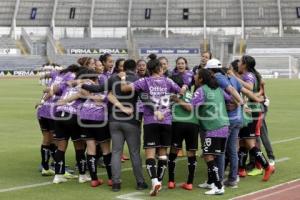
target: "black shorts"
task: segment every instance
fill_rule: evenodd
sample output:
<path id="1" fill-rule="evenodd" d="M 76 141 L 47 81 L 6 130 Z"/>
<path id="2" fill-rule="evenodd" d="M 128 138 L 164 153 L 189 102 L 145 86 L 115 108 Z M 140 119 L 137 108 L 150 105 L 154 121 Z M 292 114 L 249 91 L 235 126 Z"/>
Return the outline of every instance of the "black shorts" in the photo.
<path id="1" fill-rule="evenodd" d="M 54 133 L 55 127 L 55 123 L 53 119 L 43 118 L 45 117 L 42 117 L 38 118 L 38 123 L 39 121 L 40 128 L 42 132 L 47 131 L 53 133 Z"/>
<path id="2" fill-rule="evenodd" d="M 172 130 L 171 125 L 161 124 L 146 124 L 148 125 L 144 125 L 144 148 L 150 148 L 165 147 L 169 147 L 171 146 L 172 134 Z"/>
<path id="3" fill-rule="evenodd" d="M 203 150 L 203 154 L 206 155 L 217 155 L 224 154 L 225 150 L 225 147 L 227 138 L 219 137 L 206 137 L 202 148 Z"/>
<path id="4" fill-rule="evenodd" d="M 81 128 L 78 124 L 77 119 L 77 115 L 72 114 L 64 112 L 59 112 L 55 114 L 56 119 L 55 122 L 55 135 L 54 139 L 59 140 L 69 140 L 71 137 L 72 141 L 76 141 L 81 140 Z"/>
<path id="5" fill-rule="evenodd" d="M 248 126 L 242 128 L 239 133 L 239 138 L 242 139 L 255 139 L 255 138 L 260 136 L 260 132 L 262 124 L 263 118 L 264 113 L 253 112 L 255 113 L 252 113 L 253 120 L 252 122 L 248 124 Z"/>
<path id="6" fill-rule="evenodd" d="M 87 126 L 81 126 L 82 131 L 81 138 L 85 140 L 94 140 L 98 142 L 98 143 L 102 143 L 110 140 L 111 139 L 109 127 L 107 122 L 103 122 L 90 120 L 81 120 L 82 124 Z M 100 126 L 103 125 L 105 126 Z"/>
<path id="7" fill-rule="evenodd" d="M 184 139 L 186 144 L 186 149 L 187 151 L 198 150 L 198 142 L 199 126 L 195 124 L 191 123 L 175 122 L 172 125 L 172 147 L 176 148 L 177 149 L 182 149 L 182 143 Z"/>

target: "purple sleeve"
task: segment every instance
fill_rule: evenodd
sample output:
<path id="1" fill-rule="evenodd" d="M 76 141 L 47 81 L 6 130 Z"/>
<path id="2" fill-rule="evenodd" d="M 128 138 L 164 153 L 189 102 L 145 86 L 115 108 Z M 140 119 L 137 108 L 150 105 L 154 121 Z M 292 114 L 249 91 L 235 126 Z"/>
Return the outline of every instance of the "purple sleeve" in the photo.
<path id="1" fill-rule="evenodd" d="M 205 103 L 205 97 L 204 92 L 202 88 L 203 87 L 201 87 L 197 89 L 194 94 L 193 98 L 191 100 L 191 104 L 194 106 L 199 106 Z"/>
<path id="2" fill-rule="evenodd" d="M 56 75 L 57 77 L 58 72 L 56 71 L 51 71 L 50 73 L 50 77 L 53 79 L 55 79 Z"/>
<path id="3" fill-rule="evenodd" d="M 145 78 L 140 78 L 142 79 L 139 79 L 131 84 L 133 85 L 135 91 L 146 91 L 146 82 Z"/>
<path id="4" fill-rule="evenodd" d="M 172 93 L 179 93 L 181 89 L 174 81 L 169 78 L 165 79 L 167 80 L 167 84 L 169 88 L 169 92 Z"/>
<path id="5" fill-rule="evenodd" d="M 243 81 L 246 81 L 244 82 L 255 84 L 256 80 L 255 76 L 251 73 L 245 73 L 247 74 L 243 75 L 242 79 L 243 77 Z"/>
<path id="6" fill-rule="evenodd" d="M 228 93 L 223 90 L 222 90 L 225 101 L 231 101 L 232 100 L 232 96 L 228 94 Z"/>

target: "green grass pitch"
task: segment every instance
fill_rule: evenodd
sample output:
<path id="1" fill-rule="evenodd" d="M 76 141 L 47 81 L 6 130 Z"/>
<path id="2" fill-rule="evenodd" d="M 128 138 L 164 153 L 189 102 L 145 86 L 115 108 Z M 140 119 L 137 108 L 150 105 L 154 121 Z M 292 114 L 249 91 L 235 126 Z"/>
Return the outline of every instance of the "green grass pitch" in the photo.
<path id="1" fill-rule="evenodd" d="M 76 180 L 72 180 L 64 184 L 52 185 L 52 184 L 31 188 L 8 191 L 3 192 L 3 189 L 13 188 L 52 181 L 52 177 L 42 177 L 38 171 L 38 167 L 40 160 L 39 150 L 41 139 L 41 135 L 35 113 L 34 104 L 40 99 L 42 87 L 38 85 L 38 81 L 34 79 L 1 79 L 0 84 L 0 192 L 0 199 L 7 199 L 11 200 L 18 199 L 26 200 L 37 199 L 49 200 L 58 199 L 70 200 L 79 199 L 115 199 L 121 195 L 136 192 L 134 178 L 131 170 L 125 170 L 122 174 L 122 179 L 123 183 L 121 192 L 113 193 L 107 185 L 103 185 L 97 188 L 92 188 L 87 184 L 79 184 Z M 274 146 L 275 155 L 277 159 L 285 160 L 276 164 L 276 172 L 267 183 L 261 181 L 262 176 L 252 177 L 248 177 L 241 180 L 238 189 L 226 189 L 226 195 L 210 197 L 204 195 L 204 190 L 199 189 L 195 186 L 206 179 L 206 168 L 203 161 L 199 158 L 193 191 L 185 191 L 179 188 L 172 190 L 166 189 L 167 176 L 165 176 L 164 188 L 156 199 L 186 200 L 191 199 L 228 199 L 240 195 L 255 191 L 298 178 L 300 177 L 299 147 L 300 143 L 299 136 L 300 132 L 298 127 L 299 123 L 300 103 L 300 80 L 267 80 L 267 93 L 271 100 L 271 106 L 267 118 L 271 140 L 276 143 Z M 185 182 L 187 169 L 186 160 L 177 161 L 176 178 L 176 183 Z M 75 164 L 73 148 L 70 144 L 67 154 L 66 162 L 71 166 Z M 149 199 L 148 190 L 137 194 L 136 199 Z M 127 168 L 131 167 L 130 162 L 126 162 L 122 168 Z M 99 168 L 98 172 L 103 173 L 105 169 Z M 296 140 L 277 142 L 292 138 Z M 150 183 L 148 177 L 145 172 L 149 185 Z M 106 179 L 105 174 L 100 177 Z"/>

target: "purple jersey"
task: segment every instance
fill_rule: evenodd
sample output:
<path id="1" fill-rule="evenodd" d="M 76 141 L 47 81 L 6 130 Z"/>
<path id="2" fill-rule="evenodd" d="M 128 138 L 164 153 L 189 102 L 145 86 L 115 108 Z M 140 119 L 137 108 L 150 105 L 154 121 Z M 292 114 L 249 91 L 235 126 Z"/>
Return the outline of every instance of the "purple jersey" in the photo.
<path id="1" fill-rule="evenodd" d="M 61 106 L 57 106 L 56 108 L 56 112 L 66 112 L 72 114 L 77 114 L 77 110 L 82 101 L 81 99 L 78 99 Z M 78 93 L 80 88 L 78 87 L 67 87 L 63 92 L 61 98 L 63 100 L 68 98 Z"/>
<path id="2" fill-rule="evenodd" d="M 180 76 L 182 79 L 184 84 L 188 86 L 190 85 L 193 79 L 193 72 L 189 70 L 187 70 L 183 73 L 180 73 L 175 70 L 173 71 L 173 75 L 178 76 Z"/>
<path id="3" fill-rule="evenodd" d="M 242 80 L 248 83 L 256 84 L 254 83 L 256 83 L 256 78 L 254 74 L 249 72 L 246 73 L 242 75 Z"/>
<path id="4" fill-rule="evenodd" d="M 112 73 L 108 71 L 107 71 L 103 73 L 98 76 L 98 81 L 99 85 L 104 85 L 107 80 L 111 77 Z"/>
<path id="5" fill-rule="evenodd" d="M 143 95 L 148 95 L 148 99 L 154 104 L 154 110 L 158 110 L 164 114 L 164 120 L 162 121 L 157 120 L 153 112 L 149 107 L 144 105 L 144 124 L 154 124 L 152 123 L 165 124 L 170 125 L 172 121 L 171 107 L 170 102 L 170 94 L 173 93 L 179 93 L 180 89 L 178 85 L 170 79 L 165 77 L 146 77 L 133 82 L 133 86 L 135 90 L 136 91 L 144 93 Z"/>
<path id="6" fill-rule="evenodd" d="M 55 102 L 60 98 L 60 94 L 56 94 L 54 95 L 46 101 L 38 108 L 37 113 L 38 118 L 43 117 L 43 118 L 52 119 L 54 118 L 55 108 Z M 49 83 L 49 87 L 62 84 L 64 85 L 64 87 L 60 87 L 63 88 L 67 86 L 66 82 L 75 78 L 75 74 L 72 73 L 60 74 L 56 71 L 54 71 L 50 73 L 51 78 L 51 82 Z"/>
<path id="7" fill-rule="evenodd" d="M 83 120 L 103 121 L 107 121 L 108 119 L 107 112 L 108 114 L 107 103 L 108 103 L 107 98 L 107 92 L 106 92 L 102 94 L 94 94 L 101 97 L 105 100 L 102 102 L 100 102 L 98 103 L 90 99 L 87 99 L 82 105 L 80 109 L 78 114 L 80 119 Z"/>

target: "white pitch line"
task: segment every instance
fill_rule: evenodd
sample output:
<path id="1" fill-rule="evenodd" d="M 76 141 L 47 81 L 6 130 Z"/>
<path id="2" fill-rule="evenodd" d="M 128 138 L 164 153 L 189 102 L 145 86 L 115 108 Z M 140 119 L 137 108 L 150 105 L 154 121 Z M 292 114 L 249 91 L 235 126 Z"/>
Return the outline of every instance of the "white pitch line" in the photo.
<path id="1" fill-rule="evenodd" d="M 133 192 L 131 193 L 124 194 L 116 197 L 115 198 L 123 200 L 145 200 L 143 199 L 142 199 L 135 196 L 140 196 L 145 194 L 142 192 Z"/>
<path id="2" fill-rule="evenodd" d="M 0 193 L 13 191 L 25 189 L 38 187 L 43 186 L 49 185 L 53 183 L 51 182 L 42 182 L 44 183 L 33 184 L 21 186 L 14 187 L 2 189 L 0 189 Z M 300 137 L 295 137 L 293 138 L 282 140 L 272 142 L 272 144 L 276 144 L 288 142 L 298 140 L 300 139 Z M 282 162 L 291 159 L 286 157 L 287 158 L 282 158 L 277 160 L 277 162 Z M 126 168 L 122 169 L 122 172 L 130 171 L 133 169 L 131 168 Z M 178 161 L 185 160 L 185 158 L 180 158 L 176 160 Z M 105 175 L 106 173 L 102 172 L 104 173 L 100 173 L 97 175 Z M 281 159 L 285 159 L 283 160 L 281 161 Z M 145 165 L 142 166 L 145 167 Z"/>
<path id="3" fill-rule="evenodd" d="M 282 157 L 284 158 L 277 159 L 276 158 L 275 163 L 278 163 L 283 162 L 291 159 L 288 157 Z"/>
<path id="4" fill-rule="evenodd" d="M 13 191 L 25 189 L 38 187 L 43 186 L 54 184 L 51 182 L 44 182 L 42 183 L 34 184 L 22 186 L 20 186 L 4 189 L 2 189 L 1 188 L 0 193 L 4 192 L 8 192 Z"/>
<path id="5" fill-rule="evenodd" d="M 291 138 L 282 140 L 275 141 L 270 143 L 272 144 L 275 145 L 273 144 L 277 144 L 289 142 L 297 140 L 300 140 L 300 137 L 293 137 L 295 138 Z"/>
<path id="6" fill-rule="evenodd" d="M 10 188 L 0 189 L 0 193 L 7 192 L 15 191 L 20 190 L 26 189 L 39 187 L 44 186 L 50 185 L 54 183 L 51 182 L 43 182 L 41 183 L 33 184 L 21 186 L 13 187 Z M 121 170 L 123 172 L 132 171 L 132 168 L 125 168 Z M 177 161 L 186 160 L 186 158 L 180 158 L 178 159 L 177 160 Z M 101 172 L 103 173 L 98 173 L 98 175 L 104 175 L 107 173 L 105 172 Z M 143 168 L 145 168 L 145 165 L 143 165 Z"/>

